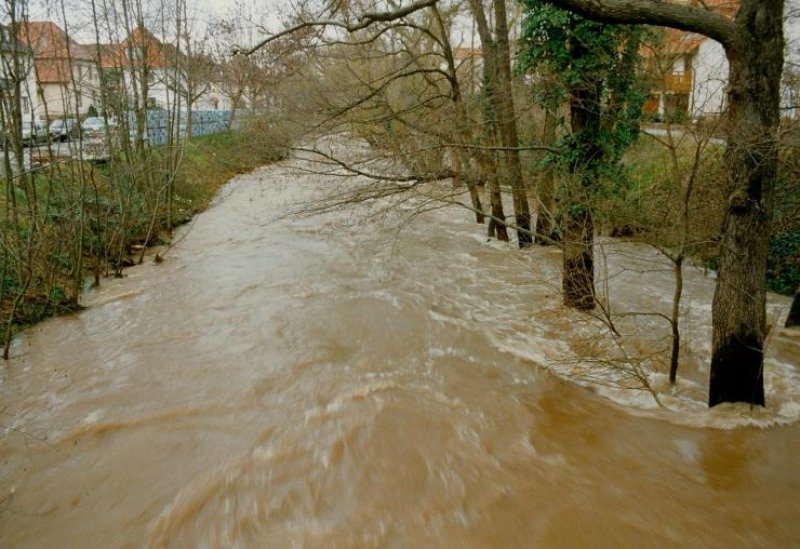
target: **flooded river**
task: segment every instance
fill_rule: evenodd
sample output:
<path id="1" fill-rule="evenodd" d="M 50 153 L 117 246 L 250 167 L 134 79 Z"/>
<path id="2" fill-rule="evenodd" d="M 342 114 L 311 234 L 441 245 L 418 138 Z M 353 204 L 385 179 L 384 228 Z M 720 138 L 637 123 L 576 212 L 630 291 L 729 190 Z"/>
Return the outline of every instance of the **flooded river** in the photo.
<path id="1" fill-rule="evenodd" d="M 598 322 L 560 309 L 557 250 L 522 251 L 487 241 L 464 209 L 433 209 L 406 223 L 418 200 L 360 223 L 368 212 L 362 207 L 311 217 L 278 218 L 295 202 L 314 197 L 332 183 L 328 177 L 296 173 L 294 160 L 235 179 L 217 205 L 198 217 L 163 263 L 132 268 L 125 279 L 109 281 L 87 297 L 88 309 L 78 315 L 50 320 L 24 333 L 14 344 L 11 361 L 2 367 L 0 433 L 0 547 L 642 547 L 784 547 L 800 545 L 800 434 L 797 378 L 798 336 L 778 329 L 770 364 L 783 375 L 768 377 L 770 410 L 754 413 L 770 427 L 741 426 L 750 411 L 738 408 L 709 412 L 701 405 L 705 358 L 710 279 L 695 271 L 687 274 L 686 364 L 681 387 L 662 397 L 668 409 L 658 408 L 649 392 L 625 388 L 624 375 L 600 391 L 586 387 L 586 368 L 572 378 L 564 373 L 576 352 L 593 348 Z M 671 295 L 669 271 L 645 273 L 621 267 L 608 286 L 622 307 L 666 307 Z M 647 329 L 647 318 L 621 324 L 620 330 Z M 645 333 L 629 337 L 651 345 Z M 627 259 L 609 259 L 609 270 Z"/>

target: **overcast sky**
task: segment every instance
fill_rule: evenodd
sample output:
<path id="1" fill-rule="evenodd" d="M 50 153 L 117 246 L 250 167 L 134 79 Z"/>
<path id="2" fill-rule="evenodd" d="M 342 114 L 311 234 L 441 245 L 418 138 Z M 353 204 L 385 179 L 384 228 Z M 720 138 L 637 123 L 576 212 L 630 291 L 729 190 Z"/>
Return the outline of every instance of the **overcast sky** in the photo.
<path id="1" fill-rule="evenodd" d="M 265 26 L 274 31 L 280 28 L 280 18 L 281 8 L 287 5 L 288 0 L 187 0 L 191 19 L 195 19 L 193 27 L 198 35 L 202 34 L 208 21 L 232 15 L 239 9 L 243 9 L 248 15 L 243 24 L 255 29 Z M 94 42 L 94 32 L 89 24 L 91 0 L 29 0 L 29 20 L 51 20 L 64 27 L 64 17 L 61 10 L 63 1 L 70 33 L 79 42 Z M 143 4 L 160 5 L 162 1 L 168 5 L 171 0 L 143 0 Z M 152 17 L 156 17 L 160 11 L 155 8 L 145 9 Z M 116 3 L 116 0 L 95 0 L 97 5 Z M 158 35 L 157 28 L 151 28 L 153 32 Z"/>

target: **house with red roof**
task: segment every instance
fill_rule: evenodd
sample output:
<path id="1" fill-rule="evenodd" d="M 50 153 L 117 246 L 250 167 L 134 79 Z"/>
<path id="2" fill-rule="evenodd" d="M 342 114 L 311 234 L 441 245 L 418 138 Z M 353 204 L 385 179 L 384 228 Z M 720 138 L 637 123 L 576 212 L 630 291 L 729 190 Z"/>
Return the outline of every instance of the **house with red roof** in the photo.
<path id="1" fill-rule="evenodd" d="M 212 68 L 208 59 L 201 56 L 188 56 L 181 52 L 172 44 L 162 42 L 144 26 L 138 25 L 120 44 L 106 44 L 98 46 L 95 56 L 97 65 L 104 71 L 104 80 L 110 88 L 124 95 L 125 105 L 146 104 L 150 109 L 174 108 L 179 101 L 181 110 L 185 110 L 189 97 L 194 108 L 216 108 L 207 96 L 211 86 Z"/>
<path id="2" fill-rule="evenodd" d="M 99 95 L 99 70 L 93 59 L 89 47 L 78 43 L 70 37 L 68 33 L 51 21 L 28 21 L 20 24 L 17 31 L 19 40 L 31 48 L 34 59 L 33 68 L 37 86 L 37 99 L 36 114 L 37 118 L 52 120 L 58 118 L 79 118 L 85 115 L 91 107 L 100 108 Z"/>
<path id="3" fill-rule="evenodd" d="M 644 113 L 657 120 L 672 121 L 684 121 L 718 117 L 724 113 L 727 107 L 727 84 L 729 76 L 729 65 L 723 47 L 717 42 L 707 37 L 693 33 L 671 29 L 661 30 L 661 38 L 643 48 L 641 52 L 647 62 L 646 77 L 650 91 L 644 106 Z M 800 36 L 797 19 L 790 13 L 798 9 L 797 0 L 788 0 L 785 27 L 787 45 L 782 104 L 784 116 L 795 117 L 798 97 L 796 67 L 800 58 L 795 43 Z M 735 18 L 739 8 L 738 0 L 685 0 L 690 3 L 715 11 L 731 19 Z"/>

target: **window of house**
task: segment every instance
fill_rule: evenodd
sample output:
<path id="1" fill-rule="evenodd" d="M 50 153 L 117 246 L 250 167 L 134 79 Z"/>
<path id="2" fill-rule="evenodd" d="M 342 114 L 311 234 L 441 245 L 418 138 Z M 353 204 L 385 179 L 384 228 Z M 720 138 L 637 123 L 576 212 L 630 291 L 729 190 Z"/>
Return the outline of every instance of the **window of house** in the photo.
<path id="1" fill-rule="evenodd" d="M 672 69 L 672 73 L 676 75 L 681 75 L 685 73 L 686 65 L 686 61 L 684 57 L 678 57 L 673 63 Z"/>
<path id="2" fill-rule="evenodd" d="M 22 97 L 22 103 L 21 101 L 22 107 L 22 113 L 27 115 L 30 111 L 30 106 L 29 99 L 26 97 Z"/>

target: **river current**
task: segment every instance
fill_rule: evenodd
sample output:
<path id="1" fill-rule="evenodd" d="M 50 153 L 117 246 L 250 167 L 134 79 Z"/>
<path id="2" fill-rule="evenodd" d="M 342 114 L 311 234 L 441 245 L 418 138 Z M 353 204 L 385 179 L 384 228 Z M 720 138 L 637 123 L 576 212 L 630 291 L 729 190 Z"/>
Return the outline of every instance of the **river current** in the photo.
<path id="1" fill-rule="evenodd" d="M 89 293 L 82 313 L 47 321 L 25 332 L 14 343 L 11 360 L 0 369 L 0 547 L 673 547 L 786 547 L 800 544 L 800 388 L 797 369 L 800 335 L 777 327 L 787 300 L 771 300 L 773 327 L 766 373 L 768 409 L 751 411 L 745 406 L 704 407 L 712 278 L 701 270 L 687 269 L 683 327 L 686 346 L 677 388 L 666 386 L 662 352 L 668 328 L 657 315 L 617 315 L 620 345 L 600 320 L 562 309 L 558 296 L 559 251 L 548 248 L 525 250 L 487 240 L 465 209 L 442 207 L 421 197 L 388 199 L 313 216 L 284 216 L 301 202 L 318 197 L 341 180 L 300 170 L 303 161 L 292 160 L 234 179 L 214 206 L 196 218 L 161 264 L 147 263 Z M 641 246 L 603 241 L 602 288 L 617 312 L 669 312 L 672 273 L 656 253 Z"/>

